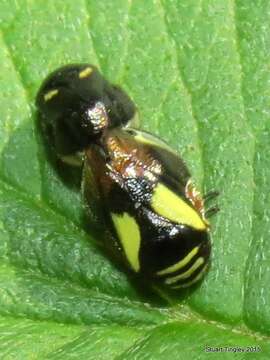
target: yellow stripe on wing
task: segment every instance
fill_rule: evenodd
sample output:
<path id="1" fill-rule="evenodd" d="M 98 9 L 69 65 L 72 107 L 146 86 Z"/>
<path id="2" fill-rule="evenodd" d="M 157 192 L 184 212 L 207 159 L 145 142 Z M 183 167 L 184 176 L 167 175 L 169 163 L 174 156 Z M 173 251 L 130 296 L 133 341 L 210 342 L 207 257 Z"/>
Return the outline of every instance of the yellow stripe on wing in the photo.
<path id="1" fill-rule="evenodd" d="M 171 286 L 172 289 L 176 289 L 185 288 L 190 286 L 194 284 L 200 280 L 201 279 L 208 268 L 209 266 L 209 264 L 206 264 L 195 278 L 187 282 L 185 282 L 182 284 L 177 285 L 173 286 Z"/>
<path id="2" fill-rule="evenodd" d="M 203 257 L 199 257 L 189 269 L 185 272 L 171 278 L 166 279 L 165 282 L 168 286 L 169 285 L 176 283 L 179 280 L 183 280 L 187 279 L 204 263 L 204 259 Z"/>
<path id="3" fill-rule="evenodd" d="M 134 129 L 130 129 L 136 134 L 134 136 L 137 141 L 146 145 L 155 146 L 159 148 L 164 149 L 173 154 L 177 155 L 177 153 L 166 143 L 157 137 L 152 135 L 152 134 L 142 131 Z"/>
<path id="4" fill-rule="evenodd" d="M 183 259 L 176 263 L 170 266 L 163 270 L 157 272 L 157 276 L 158 274 L 159 276 L 169 274 L 178 270 L 182 268 L 187 265 L 198 252 L 199 251 L 199 247 L 194 247 Z"/>
<path id="5" fill-rule="evenodd" d="M 163 217 L 168 219 L 178 224 L 183 224 L 192 227 L 197 230 L 205 230 L 207 227 L 205 223 L 199 214 L 189 205 L 184 201 L 176 194 L 164 185 L 162 183 L 158 183 L 153 193 L 151 201 L 151 206 L 155 212 Z"/>
<path id="6" fill-rule="evenodd" d="M 112 214 L 112 219 L 118 236 L 123 249 L 125 253 L 127 259 L 131 266 L 134 271 L 138 272 L 140 269 L 139 256 L 139 252 L 141 240 L 140 232 L 139 227 L 135 219 L 127 213 L 119 215 L 120 214 Z"/>

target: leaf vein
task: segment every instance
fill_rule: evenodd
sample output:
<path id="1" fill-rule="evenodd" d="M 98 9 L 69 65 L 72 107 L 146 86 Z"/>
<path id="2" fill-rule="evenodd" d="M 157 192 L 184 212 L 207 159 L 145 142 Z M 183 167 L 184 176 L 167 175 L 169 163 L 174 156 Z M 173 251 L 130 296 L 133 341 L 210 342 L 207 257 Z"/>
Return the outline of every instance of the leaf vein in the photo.
<path id="1" fill-rule="evenodd" d="M 232 0 L 232 10 L 234 25 L 234 30 L 236 42 L 236 50 L 238 54 L 239 61 L 239 65 L 241 69 L 239 74 L 240 78 L 240 86 L 242 102 L 244 115 L 246 120 L 248 119 L 244 93 L 243 74 L 243 61 L 242 54 L 240 48 L 241 47 L 240 42 L 239 31 L 237 21 L 237 5 L 236 0 Z M 250 271 L 250 256 L 253 248 L 252 245 L 249 248 L 249 253 L 246 257 L 244 267 L 244 279 L 248 279 L 248 275 Z M 255 141 L 253 148 L 252 171 L 252 176 L 254 184 L 255 182 L 255 177 L 254 170 L 256 159 L 257 154 L 256 147 L 256 143 Z M 255 186 L 252 191 L 252 212 L 254 215 L 255 203 Z M 253 225 L 251 225 L 250 240 L 251 245 L 255 241 L 254 234 L 255 234 L 254 230 Z M 245 285 L 243 288 L 243 312 L 244 310 L 245 298 L 247 295 L 247 289 Z M 247 120 L 246 125 L 249 130 L 249 133 L 254 135 L 252 127 Z M 246 282 L 245 280 L 244 286 Z"/>
<path id="2" fill-rule="evenodd" d="M 203 148 L 202 144 L 200 140 L 200 130 L 199 121 L 194 111 L 193 105 L 194 101 L 191 89 L 190 90 L 189 86 L 181 69 L 181 62 L 178 54 L 176 42 L 174 37 L 171 33 L 170 29 L 170 25 L 168 22 L 166 14 L 166 9 L 165 5 L 162 0 L 158 0 L 160 5 L 161 11 L 162 11 L 164 24 L 166 28 L 166 32 L 173 46 L 175 60 L 178 72 L 178 75 L 182 82 L 184 89 L 189 100 L 191 115 L 194 120 L 194 123 L 196 127 L 197 133 L 197 140 L 199 152 L 198 156 L 199 156 L 200 160 L 202 175 L 202 181 L 203 183 L 204 175 L 203 167 L 204 161 Z"/>
<path id="3" fill-rule="evenodd" d="M 95 56 L 97 60 L 97 64 L 98 68 L 102 70 L 102 64 L 100 55 L 96 48 L 95 43 L 95 41 L 92 34 L 90 23 L 90 17 L 91 19 L 90 10 L 88 4 L 86 0 L 84 0 L 84 4 L 88 18 L 87 24 L 88 32 L 90 39 L 93 50 L 95 54 Z"/>

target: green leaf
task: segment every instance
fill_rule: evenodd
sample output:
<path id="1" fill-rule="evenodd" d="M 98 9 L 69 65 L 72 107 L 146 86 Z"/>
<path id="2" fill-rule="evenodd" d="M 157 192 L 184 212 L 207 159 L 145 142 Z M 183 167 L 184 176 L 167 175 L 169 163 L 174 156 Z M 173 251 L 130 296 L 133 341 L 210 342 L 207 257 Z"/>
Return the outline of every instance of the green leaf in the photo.
<path id="1" fill-rule="evenodd" d="M 0 313 L 0 357 L 6 359 L 158 359 L 179 358 L 206 359 L 213 350 L 228 359 L 234 349 L 236 358 L 245 359 L 248 350 L 253 351 L 252 359 L 269 359 L 270 353 L 270 199 L 269 190 L 270 168 L 270 123 L 269 119 L 270 97 L 270 5 L 268 1 L 178 0 L 52 1 L 1 0 L 0 5 L 0 93 Z M 108 79 L 122 86 L 132 97 L 138 106 L 143 127 L 160 136 L 171 144 L 187 162 L 196 181 L 203 191 L 217 189 L 221 193 L 218 200 L 221 211 L 211 222 L 213 250 L 211 268 L 202 284 L 179 294 L 162 294 L 169 301 L 165 303 L 149 291 L 142 290 L 97 247 L 98 235 L 85 221 L 79 187 L 67 180 L 77 175 L 57 168 L 50 159 L 36 120 L 35 95 L 44 77 L 58 66 L 75 62 L 89 62 L 97 65 Z"/>

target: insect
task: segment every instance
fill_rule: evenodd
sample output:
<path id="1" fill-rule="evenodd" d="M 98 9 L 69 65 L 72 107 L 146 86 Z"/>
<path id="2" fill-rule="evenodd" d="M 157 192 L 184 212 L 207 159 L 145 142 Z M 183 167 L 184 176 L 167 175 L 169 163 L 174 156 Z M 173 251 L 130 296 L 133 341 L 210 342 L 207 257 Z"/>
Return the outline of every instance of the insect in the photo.
<path id="1" fill-rule="evenodd" d="M 45 129 L 56 152 L 64 161 L 73 163 L 76 156 L 79 152 L 78 158 L 82 157 L 80 152 L 88 146 L 90 140 L 94 141 L 99 138 L 103 131 L 107 128 L 127 125 L 131 120 L 136 121 L 136 108 L 133 102 L 125 92 L 117 86 L 111 84 L 103 77 L 95 66 L 87 64 L 75 64 L 62 67 L 51 73 L 43 83 L 37 95 L 36 102 Z"/>
<path id="2" fill-rule="evenodd" d="M 118 88 L 108 100 L 107 95 L 111 85 L 106 82 L 93 66 L 85 64 L 62 68 L 53 73 L 43 84 L 37 96 L 37 105 L 47 126 L 52 127 L 52 141 L 60 156 L 80 151 L 84 152 L 83 183 L 83 194 L 86 205 L 86 210 L 89 216 L 104 224 L 107 233 L 105 245 L 127 268 L 152 283 L 162 284 L 174 289 L 190 286 L 201 279 L 209 266 L 211 247 L 209 232 L 210 226 L 206 216 L 217 211 L 217 206 L 205 211 L 204 201 L 217 194 L 213 191 L 203 200 L 191 180 L 190 174 L 183 160 L 163 141 L 149 133 L 124 126 L 134 117 L 136 107 L 124 92 Z M 62 148 L 61 141 L 66 145 Z"/>

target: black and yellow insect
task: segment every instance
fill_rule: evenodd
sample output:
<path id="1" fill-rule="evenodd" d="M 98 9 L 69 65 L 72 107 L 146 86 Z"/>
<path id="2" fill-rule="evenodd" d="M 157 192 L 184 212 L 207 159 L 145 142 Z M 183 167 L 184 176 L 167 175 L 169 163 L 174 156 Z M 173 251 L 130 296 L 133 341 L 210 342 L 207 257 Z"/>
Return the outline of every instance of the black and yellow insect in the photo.
<path id="1" fill-rule="evenodd" d="M 58 69 L 49 75 L 42 85 L 38 93 L 36 101 L 39 111 L 56 152 L 64 159 L 69 161 L 75 153 L 84 149 L 88 146 L 90 141 L 93 142 L 98 139 L 105 129 L 108 128 L 127 125 L 130 120 L 134 120 L 136 113 L 136 108 L 133 102 L 123 90 L 117 86 L 110 84 L 100 73 L 95 66 L 86 64 L 75 64 L 62 67 Z"/>
<path id="2" fill-rule="evenodd" d="M 105 101 L 107 94 L 105 90 L 111 87 L 102 77 L 92 65 L 75 65 L 57 70 L 43 84 L 37 98 L 37 104 L 45 123 L 53 129 L 52 140 L 57 151 L 61 156 L 68 153 L 57 143 L 62 137 L 69 154 L 84 150 L 83 189 L 87 212 L 92 216 L 97 216 L 105 225 L 108 232 L 105 245 L 130 269 L 152 283 L 162 283 L 174 289 L 191 285 L 201 279 L 209 265 L 211 246 L 209 235 L 209 226 L 204 208 L 204 201 L 192 183 L 188 169 L 180 157 L 165 143 L 151 134 L 123 126 L 135 115 L 135 107 L 129 98 L 118 88 L 111 98 Z M 96 89 L 101 89 L 98 96 L 94 96 Z M 98 87 L 104 80 L 105 88 Z M 118 113 L 115 109 L 121 109 Z"/>

